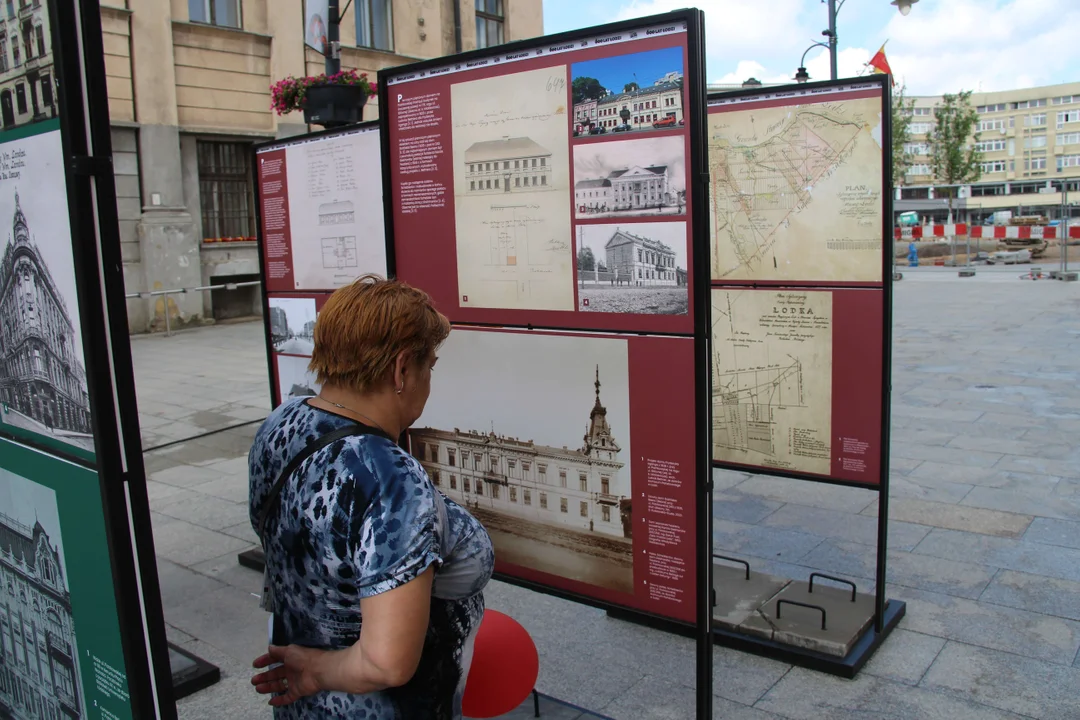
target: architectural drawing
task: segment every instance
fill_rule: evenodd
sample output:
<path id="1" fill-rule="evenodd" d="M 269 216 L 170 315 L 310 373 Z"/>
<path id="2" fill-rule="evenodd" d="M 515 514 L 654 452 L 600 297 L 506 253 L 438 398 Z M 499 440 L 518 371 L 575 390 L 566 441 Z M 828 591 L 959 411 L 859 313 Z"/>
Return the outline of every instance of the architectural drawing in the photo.
<path id="1" fill-rule="evenodd" d="M 3 639 L 3 660 L 0 664 L 0 716 L 22 720 L 49 718 L 85 719 L 89 716 L 84 700 L 70 590 L 60 531 L 55 492 L 49 488 L 5 470 L 0 470 L 0 562 L 0 592 L 5 599 L 0 605 L 0 635 Z"/>
<path id="2" fill-rule="evenodd" d="M 832 294 L 826 291 L 713 290 L 713 460 L 827 475 L 831 468 L 832 336 Z"/>
<path id="3" fill-rule="evenodd" d="M 882 187 L 881 98 L 877 97 L 833 102 L 815 98 L 815 103 L 742 111 L 737 104 L 708 115 L 711 214 L 712 276 L 716 280 L 881 281 L 882 268 Z"/>
<path id="4" fill-rule="evenodd" d="M 626 225 L 579 225 L 576 230 L 579 310 L 585 311 L 642 314 L 687 314 L 689 306 L 689 290 L 687 280 L 687 234 L 685 222 L 664 222 L 660 223 L 637 223 Z"/>
<path id="5" fill-rule="evenodd" d="M 684 213 L 686 206 L 685 183 L 686 174 L 685 155 L 685 139 L 679 135 L 659 138 L 644 138 L 635 140 L 580 144 L 574 147 L 575 186 L 575 210 L 577 218 L 641 216 L 646 215 L 679 215 Z"/>
<path id="6" fill-rule="evenodd" d="M 629 387 L 627 343 L 625 339 L 505 333 L 458 329 L 454 331 L 440 350 L 439 371 L 450 380 L 433 387 L 422 421 L 423 425 L 410 431 L 410 450 L 424 466 L 433 483 L 450 498 L 473 511 L 491 533 L 498 560 L 626 592 L 633 592 L 632 563 L 633 510 L 630 471 Z M 513 396 L 513 404 L 500 400 Z"/>
<path id="7" fill-rule="evenodd" d="M 566 66 L 548 68 L 455 84 L 451 89 L 456 239 L 459 303 L 463 307 L 552 310 L 573 310 L 573 252 L 570 226 L 569 155 L 566 110 Z"/>
<path id="8" fill-rule="evenodd" d="M 348 284 L 367 272 L 386 273 L 385 231 L 383 225 L 382 173 L 369 171 L 382 165 L 378 133 L 373 130 L 331 136 L 289 146 L 286 151 L 289 233 L 295 290 L 332 290 Z"/>

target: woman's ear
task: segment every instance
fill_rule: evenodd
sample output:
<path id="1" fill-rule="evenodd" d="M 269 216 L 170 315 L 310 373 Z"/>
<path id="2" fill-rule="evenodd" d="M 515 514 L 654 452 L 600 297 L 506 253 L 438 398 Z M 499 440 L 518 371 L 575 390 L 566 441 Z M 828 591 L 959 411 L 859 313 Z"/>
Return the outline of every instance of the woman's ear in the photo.
<path id="1" fill-rule="evenodd" d="M 395 393 L 400 395 L 404 390 L 408 365 L 408 356 L 406 352 L 402 351 L 395 357 L 393 372 L 393 384 Z"/>

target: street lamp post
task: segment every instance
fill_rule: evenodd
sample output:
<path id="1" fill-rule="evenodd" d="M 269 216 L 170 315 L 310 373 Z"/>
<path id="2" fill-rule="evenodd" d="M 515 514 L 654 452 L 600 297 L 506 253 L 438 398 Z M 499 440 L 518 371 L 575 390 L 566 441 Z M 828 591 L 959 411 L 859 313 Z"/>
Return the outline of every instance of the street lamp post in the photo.
<path id="1" fill-rule="evenodd" d="M 822 31 L 822 35 L 828 38 L 828 43 L 815 42 L 807 51 L 816 46 L 826 47 L 830 55 L 830 76 L 832 80 L 837 80 L 838 70 L 837 46 L 838 42 L 836 22 L 838 13 L 846 0 L 821 0 L 827 4 L 828 20 L 828 29 Z M 901 15 L 906 16 L 910 13 L 912 5 L 920 0 L 892 0 L 891 4 L 896 6 Z M 795 77 L 798 82 L 805 82 L 810 78 L 805 68 L 805 57 L 805 52 Z"/>

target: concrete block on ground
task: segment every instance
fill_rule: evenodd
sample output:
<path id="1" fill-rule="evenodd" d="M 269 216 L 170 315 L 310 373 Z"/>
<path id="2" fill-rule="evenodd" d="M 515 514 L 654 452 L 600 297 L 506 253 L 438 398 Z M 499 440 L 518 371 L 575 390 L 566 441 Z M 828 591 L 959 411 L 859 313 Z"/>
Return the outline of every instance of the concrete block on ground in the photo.
<path id="1" fill-rule="evenodd" d="M 715 604 L 713 608 L 713 620 L 715 624 L 729 630 L 736 630 L 762 606 L 789 584 L 791 580 L 752 570 L 749 579 L 746 578 L 745 569 L 736 565 L 730 565 L 714 560 L 713 569 L 713 586 L 715 594 Z"/>
<path id="2" fill-rule="evenodd" d="M 845 657 L 872 620 L 874 609 L 874 596 L 858 593 L 853 602 L 850 588 L 839 589 L 827 583 L 833 582 L 817 578 L 811 594 L 808 582 L 792 582 L 786 586 L 740 626 L 740 630 L 781 643 L 837 657 Z M 826 627 L 821 629 L 823 614 L 820 610 L 789 604 L 790 602 L 819 606 L 825 610 Z"/>

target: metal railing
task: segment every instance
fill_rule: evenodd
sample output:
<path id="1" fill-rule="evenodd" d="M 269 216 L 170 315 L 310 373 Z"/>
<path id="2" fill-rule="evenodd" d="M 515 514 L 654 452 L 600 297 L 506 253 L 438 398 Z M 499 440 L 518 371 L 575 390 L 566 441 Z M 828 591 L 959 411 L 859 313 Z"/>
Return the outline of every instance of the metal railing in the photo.
<path id="1" fill-rule="evenodd" d="M 262 280 L 235 283 L 228 283 L 194 287 L 190 288 L 180 288 L 132 293 L 125 294 L 125 299 L 151 299 L 157 296 L 164 296 L 164 311 L 166 327 L 165 336 L 171 336 L 171 321 L 168 303 L 168 295 L 183 295 L 196 292 L 203 292 L 217 290 L 225 290 L 229 291 L 244 287 L 255 286 L 262 286 Z"/>

